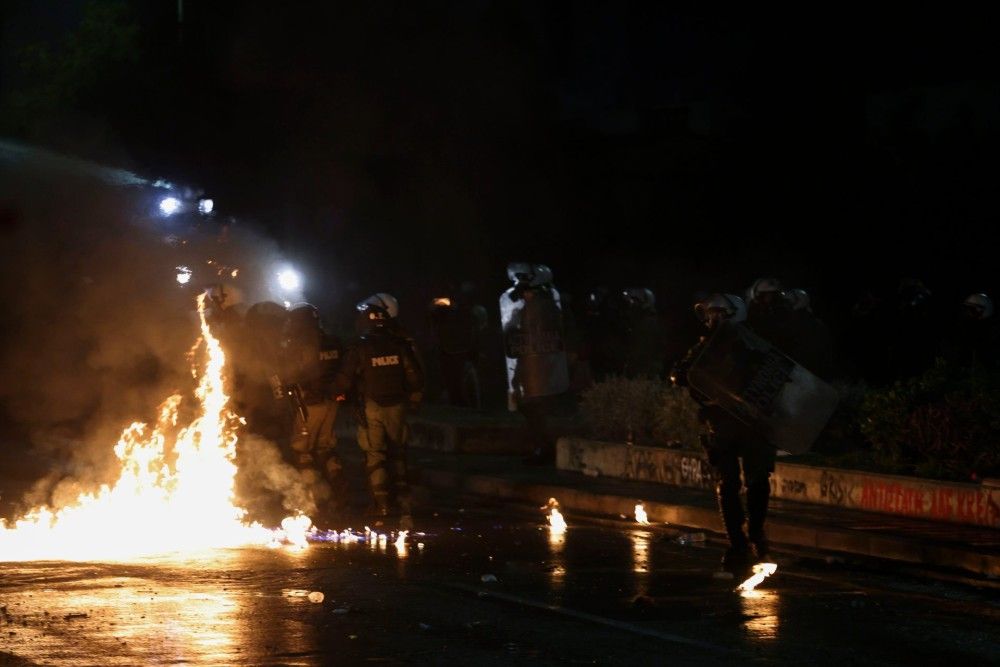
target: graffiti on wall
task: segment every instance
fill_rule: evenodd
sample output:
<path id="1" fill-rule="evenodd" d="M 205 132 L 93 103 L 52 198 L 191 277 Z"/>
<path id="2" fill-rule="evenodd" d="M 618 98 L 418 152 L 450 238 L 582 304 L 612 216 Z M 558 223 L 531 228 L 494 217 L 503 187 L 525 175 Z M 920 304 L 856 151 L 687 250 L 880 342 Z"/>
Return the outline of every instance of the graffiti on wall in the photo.
<path id="1" fill-rule="evenodd" d="M 698 456 L 688 455 L 666 454 L 666 452 L 642 448 L 627 448 L 624 478 L 639 481 L 647 481 L 680 486 L 714 489 L 716 482 L 715 473 L 706 460 Z"/>
<path id="2" fill-rule="evenodd" d="M 781 480 L 780 491 L 781 497 L 802 496 L 806 495 L 807 491 L 807 487 L 804 481 L 794 479 L 782 478 Z"/>
<path id="3" fill-rule="evenodd" d="M 778 464 L 776 472 L 771 478 L 771 490 L 774 497 L 896 515 L 1000 528 L 1000 489 L 932 483 L 840 470 Z M 636 447 L 597 448 L 582 446 L 572 446 L 569 453 L 569 469 L 580 470 L 588 469 L 588 463 L 608 463 L 603 457 L 613 456 L 614 465 L 607 468 L 626 479 L 713 490 L 718 480 L 715 472 L 706 459 L 696 453 Z"/>
<path id="4" fill-rule="evenodd" d="M 866 480 L 862 487 L 860 502 L 860 508 L 894 514 L 900 514 L 989 526 L 1000 527 L 1000 507 L 992 489 L 970 489 L 911 486 L 883 480 Z"/>
<path id="5" fill-rule="evenodd" d="M 772 494 L 776 497 L 799 500 L 876 512 L 986 526 L 1000 527 L 1000 491 L 988 488 L 943 487 L 935 484 L 922 484 L 918 481 L 907 483 L 861 474 L 822 469 L 817 479 L 816 472 L 802 473 L 802 477 L 780 468 L 771 481 Z"/>

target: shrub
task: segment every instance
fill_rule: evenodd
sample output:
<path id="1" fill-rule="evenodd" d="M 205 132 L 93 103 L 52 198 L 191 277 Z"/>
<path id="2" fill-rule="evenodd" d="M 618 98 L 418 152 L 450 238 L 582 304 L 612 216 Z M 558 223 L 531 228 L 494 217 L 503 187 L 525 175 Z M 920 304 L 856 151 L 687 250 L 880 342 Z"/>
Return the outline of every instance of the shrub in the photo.
<path id="1" fill-rule="evenodd" d="M 862 410 L 865 400 L 869 393 L 868 386 L 862 383 L 834 382 L 832 386 L 836 389 L 839 399 L 837 408 L 811 449 L 816 454 L 838 455 L 861 451 L 866 451 L 870 449 L 861 428 L 863 419 Z"/>
<path id="2" fill-rule="evenodd" d="M 888 470 L 927 476 L 964 480 L 997 475 L 1000 471 L 1000 448 L 996 447 L 995 434 L 1000 431 L 1000 383 L 996 376 L 951 367 L 939 359 L 936 364 L 922 375 L 907 381 L 901 381 L 886 389 L 869 392 L 862 406 L 862 431 L 871 443 L 876 461 Z"/>
<path id="3" fill-rule="evenodd" d="M 668 446 L 689 449 L 698 449 L 701 445 L 701 435 L 703 428 L 699 419 L 699 405 L 691 398 L 687 389 L 668 385 L 664 387 L 657 426 L 657 434 L 660 440 Z"/>
<path id="4" fill-rule="evenodd" d="M 630 441 L 636 444 L 699 447 L 698 406 L 688 395 L 686 390 L 666 385 L 661 381 L 643 378 L 610 377 L 582 392 L 581 413 L 592 434 L 597 438 L 615 441 Z"/>

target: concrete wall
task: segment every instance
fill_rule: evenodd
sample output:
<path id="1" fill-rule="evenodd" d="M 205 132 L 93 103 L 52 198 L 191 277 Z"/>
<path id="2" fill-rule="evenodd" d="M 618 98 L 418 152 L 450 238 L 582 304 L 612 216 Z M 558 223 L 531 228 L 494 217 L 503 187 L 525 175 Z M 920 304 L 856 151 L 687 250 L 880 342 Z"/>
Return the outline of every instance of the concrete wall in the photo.
<path id="1" fill-rule="evenodd" d="M 1000 487 L 989 484 L 968 484 L 941 482 L 916 478 L 783 463 L 779 461 L 771 478 L 772 495 L 776 498 L 941 521 L 1000 528 Z M 557 468 L 591 475 L 714 490 L 715 475 L 703 452 L 644 447 L 566 437 L 559 440 L 557 451 Z"/>

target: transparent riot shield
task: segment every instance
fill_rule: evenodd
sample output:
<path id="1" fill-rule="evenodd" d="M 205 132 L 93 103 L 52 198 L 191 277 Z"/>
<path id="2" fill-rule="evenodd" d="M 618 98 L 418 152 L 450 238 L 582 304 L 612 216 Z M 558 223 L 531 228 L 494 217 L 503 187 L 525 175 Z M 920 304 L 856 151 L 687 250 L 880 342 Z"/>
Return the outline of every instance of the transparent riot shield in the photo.
<path id="1" fill-rule="evenodd" d="M 518 401 L 563 393 L 569 389 L 569 378 L 561 311 L 558 292 L 554 288 L 541 287 L 522 289 L 511 288 L 500 296 L 500 311 L 508 379 L 508 394 L 511 399 L 510 409 L 515 409 Z"/>
<path id="2" fill-rule="evenodd" d="M 765 437 L 778 448 L 794 454 L 807 451 L 823 429 L 836 408 L 839 398 L 834 389 L 742 324 L 724 323 L 715 331 L 689 370 L 690 385 L 707 396 L 730 414 Z"/>

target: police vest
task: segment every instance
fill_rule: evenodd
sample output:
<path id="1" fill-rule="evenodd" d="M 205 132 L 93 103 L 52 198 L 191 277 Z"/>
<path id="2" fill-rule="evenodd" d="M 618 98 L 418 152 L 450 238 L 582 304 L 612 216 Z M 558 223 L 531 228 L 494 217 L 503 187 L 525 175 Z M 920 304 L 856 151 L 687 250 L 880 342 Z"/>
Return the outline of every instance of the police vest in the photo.
<path id="1" fill-rule="evenodd" d="M 290 371 L 288 381 L 299 383 L 305 394 L 306 402 L 311 403 L 318 402 L 332 398 L 332 386 L 342 359 L 342 349 L 339 339 L 323 334 L 317 341 L 298 341 L 298 345 L 292 347 L 295 368 Z"/>
<path id="2" fill-rule="evenodd" d="M 406 366 L 411 363 L 409 346 L 405 341 L 386 334 L 371 333 L 362 337 L 359 346 L 363 392 L 365 397 L 383 405 L 390 405 L 405 402 L 411 390 L 407 387 Z"/>

